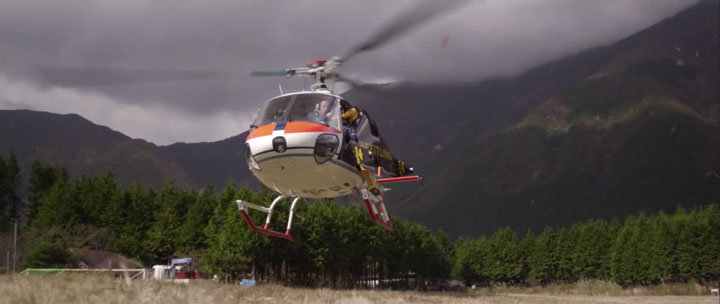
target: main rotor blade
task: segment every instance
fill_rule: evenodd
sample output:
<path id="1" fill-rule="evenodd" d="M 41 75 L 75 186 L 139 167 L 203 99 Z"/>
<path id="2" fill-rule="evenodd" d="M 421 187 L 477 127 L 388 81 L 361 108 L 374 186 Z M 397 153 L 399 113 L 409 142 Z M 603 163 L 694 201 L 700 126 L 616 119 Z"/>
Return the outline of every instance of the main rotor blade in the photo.
<path id="1" fill-rule="evenodd" d="M 244 76 L 225 72 L 201 70 L 175 70 L 133 69 L 95 68 L 49 68 L 41 70 L 42 76 L 47 80 L 53 83 L 62 85 L 81 86 L 116 85 L 121 85 L 154 82 L 191 81 L 202 81 L 224 79 L 235 79 L 244 77 Z"/>
<path id="2" fill-rule="evenodd" d="M 418 4 L 413 8 L 407 11 L 399 16 L 380 30 L 368 40 L 354 47 L 338 60 L 345 63 L 359 53 L 366 51 L 372 50 L 410 30 L 420 24 L 426 22 L 439 15 L 469 1 L 466 0 L 444 0 L 440 1 L 428 0 L 420 0 Z"/>
<path id="3" fill-rule="evenodd" d="M 355 79 L 345 77 L 345 76 L 336 73 L 334 76 L 335 80 L 338 81 L 344 82 L 353 88 L 357 88 L 367 85 Z"/>
<path id="4" fill-rule="evenodd" d="M 365 83 L 356 79 L 346 77 L 340 74 L 335 74 L 334 77 L 335 81 L 343 82 L 348 85 L 351 89 L 374 94 L 380 93 L 385 94 L 390 94 L 391 91 L 384 89 L 382 85 L 370 83 Z"/>
<path id="5" fill-rule="evenodd" d="M 289 70 L 275 70 L 273 71 L 252 71 L 250 75 L 253 76 L 288 76 L 289 74 Z"/>

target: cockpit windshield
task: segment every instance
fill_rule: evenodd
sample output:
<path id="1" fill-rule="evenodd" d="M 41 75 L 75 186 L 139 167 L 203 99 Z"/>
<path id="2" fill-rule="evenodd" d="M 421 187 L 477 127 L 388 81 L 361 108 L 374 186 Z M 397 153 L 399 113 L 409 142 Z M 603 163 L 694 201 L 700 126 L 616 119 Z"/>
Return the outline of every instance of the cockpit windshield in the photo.
<path id="1" fill-rule="evenodd" d="M 322 94 L 298 94 L 296 95 L 278 97 L 267 102 L 263 109 L 260 110 L 255 120 L 254 125 L 259 126 L 274 122 L 295 121 L 309 121 L 324 124 L 336 129 L 341 130 L 340 110 L 338 102 L 336 98 L 330 95 Z"/>
<path id="2" fill-rule="evenodd" d="M 266 103 L 262 109 L 258 112 L 253 125 L 258 126 L 262 126 L 274 122 L 280 122 L 285 121 L 288 108 L 292 99 L 292 96 L 283 96 L 271 100 Z"/>
<path id="3" fill-rule="evenodd" d="M 291 121 L 308 121 L 315 122 L 327 125 L 340 130 L 339 117 L 339 107 L 336 98 L 328 95 L 320 94 L 303 94 L 301 95 L 297 95 L 291 107 L 288 119 Z"/>

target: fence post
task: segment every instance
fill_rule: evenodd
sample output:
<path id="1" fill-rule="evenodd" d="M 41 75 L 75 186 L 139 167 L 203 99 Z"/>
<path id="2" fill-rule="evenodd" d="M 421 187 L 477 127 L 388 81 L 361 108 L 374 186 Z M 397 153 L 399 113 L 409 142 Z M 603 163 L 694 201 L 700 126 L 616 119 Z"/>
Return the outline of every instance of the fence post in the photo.
<path id="1" fill-rule="evenodd" d="M 16 256 L 17 246 L 16 248 L 17 240 L 17 218 L 15 218 L 14 221 L 14 228 L 13 247 L 13 275 L 16 271 Z"/>

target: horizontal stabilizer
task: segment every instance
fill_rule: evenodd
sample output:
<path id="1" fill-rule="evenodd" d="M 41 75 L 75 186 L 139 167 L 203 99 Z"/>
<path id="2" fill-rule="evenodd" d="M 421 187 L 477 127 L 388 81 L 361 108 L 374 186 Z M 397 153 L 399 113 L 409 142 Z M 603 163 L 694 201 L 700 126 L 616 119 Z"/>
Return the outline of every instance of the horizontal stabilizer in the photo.
<path id="1" fill-rule="evenodd" d="M 406 182 L 411 181 L 416 181 L 421 180 L 420 176 L 415 175 L 413 176 L 406 176 L 394 177 L 377 179 L 377 182 L 381 184 L 386 183 Z"/>

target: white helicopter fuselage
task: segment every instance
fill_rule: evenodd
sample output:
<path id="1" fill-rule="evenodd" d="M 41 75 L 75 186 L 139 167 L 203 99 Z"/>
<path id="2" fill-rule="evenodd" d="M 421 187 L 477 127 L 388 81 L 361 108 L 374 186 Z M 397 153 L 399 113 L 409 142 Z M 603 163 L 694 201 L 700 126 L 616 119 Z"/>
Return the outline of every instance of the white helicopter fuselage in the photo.
<path id="1" fill-rule="evenodd" d="M 255 127 L 249 133 L 246 140 L 246 156 L 251 172 L 266 186 L 284 195 L 308 198 L 332 198 L 350 194 L 363 186 L 363 179 L 357 168 L 339 159 L 343 138 L 342 132 L 325 124 L 308 121 L 278 121 Z M 318 158 L 317 146 L 321 137 L 332 139 L 332 143 L 337 143 L 335 148 L 325 149 L 324 157 Z"/>

